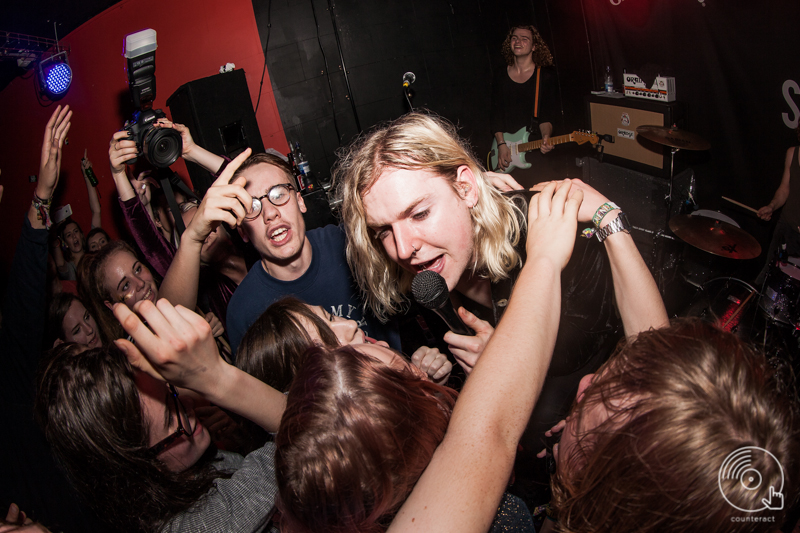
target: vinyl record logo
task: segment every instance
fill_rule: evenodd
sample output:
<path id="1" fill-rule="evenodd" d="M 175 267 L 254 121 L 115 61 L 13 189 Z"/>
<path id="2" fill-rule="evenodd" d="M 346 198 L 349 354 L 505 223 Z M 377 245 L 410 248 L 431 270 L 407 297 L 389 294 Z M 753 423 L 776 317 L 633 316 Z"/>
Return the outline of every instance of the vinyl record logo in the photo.
<path id="1" fill-rule="evenodd" d="M 745 512 L 757 512 L 767 510 L 783 510 L 783 489 L 784 481 L 783 468 L 775 456 L 766 450 L 752 445 L 735 450 L 725 458 L 719 471 L 718 482 L 721 493 L 727 502 L 736 509 Z M 766 486 L 760 471 L 752 465 L 771 461 L 776 464 L 780 473 L 780 479 L 778 487 L 772 485 Z M 748 498 L 750 508 L 740 506 L 743 502 L 734 503 L 734 494 L 741 494 L 742 487 L 745 491 L 754 491 L 753 499 Z M 736 481 L 735 485 L 729 482 Z"/>

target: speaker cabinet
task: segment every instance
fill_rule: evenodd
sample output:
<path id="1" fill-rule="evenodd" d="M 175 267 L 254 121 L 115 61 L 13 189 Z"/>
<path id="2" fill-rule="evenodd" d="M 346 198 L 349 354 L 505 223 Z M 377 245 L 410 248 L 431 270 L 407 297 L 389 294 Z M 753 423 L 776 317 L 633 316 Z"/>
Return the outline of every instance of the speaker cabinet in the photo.
<path id="1" fill-rule="evenodd" d="M 238 69 L 232 72 L 220 74 L 192 81 L 181 86 L 166 100 L 174 121 L 187 126 L 197 144 L 215 154 L 233 158 L 249 147 L 256 153 L 263 152 L 264 147 L 252 105 L 244 70 Z M 212 174 L 197 165 L 187 162 L 187 166 L 194 188 L 200 193 L 204 193 L 213 181 Z"/>
<path id="2" fill-rule="evenodd" d="M 614 98 L 598 95 L 591 95 L 586 98 L 587 109 L 591 131 L 604 135 L 612 135 L 613 143 L 603 142 L 604 151 L 603 156 L 610 163 L 657 176 L 668 177 L 670 170 L 670 148 L 640 137 L 636 132 L 636 128 L 643 125 L 670 126 L 676 124 L 685 129 L 684 108 L 680 102 L 658 102 L 632 98 Z"/>

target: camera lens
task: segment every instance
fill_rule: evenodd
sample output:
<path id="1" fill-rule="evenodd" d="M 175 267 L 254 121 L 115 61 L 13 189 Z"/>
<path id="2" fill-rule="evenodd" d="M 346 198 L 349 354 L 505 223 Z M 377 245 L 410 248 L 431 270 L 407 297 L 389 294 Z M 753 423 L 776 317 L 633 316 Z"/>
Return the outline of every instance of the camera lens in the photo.
<path id="1" fill-rule="evenodd" d="M 160 168 L 166 168 L 175 162 L 181 154 L 182 150 L 182 141 L 180 133 L 173 129 L 169 128 L 151 128 L 145 137 L 143 145 L 143 153 L 151 164 Z"/>

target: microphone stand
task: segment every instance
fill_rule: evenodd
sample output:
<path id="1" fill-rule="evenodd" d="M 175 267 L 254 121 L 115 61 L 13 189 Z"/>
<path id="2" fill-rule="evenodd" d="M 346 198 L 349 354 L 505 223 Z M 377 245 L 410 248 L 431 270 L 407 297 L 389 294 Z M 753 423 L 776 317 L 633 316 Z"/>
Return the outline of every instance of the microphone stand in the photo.
<path id="1" fill-rule="evenodd" d="M 409 107 L 409 111 L 413 111 L 414 109 L 411 100 L 413 96 L 411 89 L 410 84 L 408 84 L 404 83 L 403 88 L 403 92 Z"/>

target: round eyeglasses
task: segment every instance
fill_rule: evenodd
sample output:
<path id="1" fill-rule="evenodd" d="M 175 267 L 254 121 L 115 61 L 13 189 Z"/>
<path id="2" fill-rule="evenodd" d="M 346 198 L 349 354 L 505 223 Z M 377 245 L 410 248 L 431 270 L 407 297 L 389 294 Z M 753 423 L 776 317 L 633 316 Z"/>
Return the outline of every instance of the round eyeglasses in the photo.
<path id="1" fill-rule="evenodd" d="M 260 214 L 262 210 L 262 201 L 265 197 L 273 206 L 282 206 L 286 204 L 291 197 L 291 191 L 296 190 L 291 184 L 283 183 L 271 187 L 267 193 L 259 197 L 253 197 L 251 211 L 243 218 L 246 220 L 252 220 L 257 218 Z"/>
<path id="2" fill-rule="evenodd" d="M 178 427 L 174 432 L 150 448 L 150 451 L 157 456 L 179 438 L 184 435 L 190 438 L 194 430 L 183 403 L 178 398 L 178 393 L 172 384 L 167 384 L 172 401 L 173 412 L 177 418 Z"/>

